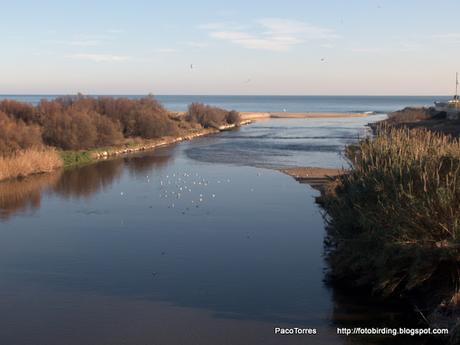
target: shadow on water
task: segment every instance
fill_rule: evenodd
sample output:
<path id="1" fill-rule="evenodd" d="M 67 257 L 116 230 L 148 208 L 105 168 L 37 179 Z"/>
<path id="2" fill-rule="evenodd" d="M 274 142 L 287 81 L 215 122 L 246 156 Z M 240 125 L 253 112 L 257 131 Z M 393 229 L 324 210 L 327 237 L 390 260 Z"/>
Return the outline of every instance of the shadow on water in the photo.
<path id="1" fill-rule="evenodd" d="M 361 328 L 387 330 L 387 335 L 350 335 L 346 337 L 346 344 L 355 345 L 406 345 L 410 344 L 425 345 L 438 345 L 445 344 L 445 339 L 425 336 L 393 335 L 392 333 L 397 331 L 401 328 L 412 329 L 428 328 L 428 327 L 421 317 L 414 312 L 414 308 L 408 301 L 395 299 L 396 300 L 381 300 L 368 294 L 368 291 L 356 291 L 332 286 L 333 312 L 332 310 L 331 320 L 334 326 L 338 328 Z"/>

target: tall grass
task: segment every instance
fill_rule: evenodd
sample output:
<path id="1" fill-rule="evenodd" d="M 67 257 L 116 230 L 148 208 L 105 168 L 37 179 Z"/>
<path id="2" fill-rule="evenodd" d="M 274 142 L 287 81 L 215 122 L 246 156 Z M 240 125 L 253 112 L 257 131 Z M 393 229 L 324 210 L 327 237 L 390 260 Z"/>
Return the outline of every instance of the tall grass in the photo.
<path id="1" fill-rule="evenodd" d="M 422 291 L 436 291 L 430 297 L 447 300 L 454 297 L 460 286 L 460 140 L 421 129 L 412 130 L 401 128 L 381 127 L 374 138 L 362 140 L 357 146 L 348 147 L 346 153 L 351 166 L 350 173 L 337 178 L 334 190 L 325 197 L 325 205 L 329 227 L 326 241 L 327 257 L 331 268 L 330 277 L 335 280 L 370 287 L 377 293 L 387 296 Z"/>
<path id="2" fill-rule="evenodd" d="M 2 180 L 26 176 L 32 174 L 50 172 L 62 166 L 63 162 L 56 150 L 49 148 L 29 148 L 29 149 L 17 151 L 12 155 L 6 156 L 0 156 L 0 181 Z"/>

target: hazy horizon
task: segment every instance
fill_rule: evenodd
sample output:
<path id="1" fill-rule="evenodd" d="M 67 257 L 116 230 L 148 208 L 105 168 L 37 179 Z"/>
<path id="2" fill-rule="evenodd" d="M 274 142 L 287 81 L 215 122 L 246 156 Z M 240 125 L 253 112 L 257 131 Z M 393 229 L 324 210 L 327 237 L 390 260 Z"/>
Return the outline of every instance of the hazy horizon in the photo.
<path id="1" fill-rule="evenodd" d="M 71 93 L 0 93 L 0 97 L 15 96 L 73 96 L 79 94 L 79 93 L 85 96 L 102 96 L 123 97 L 146 96 L 153 95 L 154 97 L 171 96 L 185 97 L 189 96 L 192 97 L 196 96 L 211 97 L 213 96 L 218 97 L 450 97 L 453 95 L 447 94 L 418 94 L 408 95 L 402 94 L 398 95 L 394 94 L 393 95 L 387 94 L 364 95 L 356 94 L 316 94 L 271 94 L 214 94 L 210 93 L 206 94 L 202 93 L 191 93 L 187 94 L 171 93 L 126 93 L 122 94 L 112 93 L 83 93 L 79 91 Z"/>
<path id="2" fill-rule="evenodd" d="M 286 1 L 281 5 L 276 1 L 253 2 L 249 3 L 239 0 L 229 3 L 204 0 L 187 3 L 176 1 L 158 4 L 146 1 L 94 2 L 84 0 L 77 3 L 18 1 L 3 4 L 0 28 L 4 34 L 0 67 L 0 95 L 53 95 L 78 93 L 108 95 L 233 95 L 364 96 L 422 96 L 453 95 L 455 87 L 455 72 L 460 70 L 460 30 L 456 26 L 460 3 L 452 0 L 442 0 L 437 2 L 409 0 L 404 2 L 393 0 L 345 2 L 338 0 L 320 2 Z"/>

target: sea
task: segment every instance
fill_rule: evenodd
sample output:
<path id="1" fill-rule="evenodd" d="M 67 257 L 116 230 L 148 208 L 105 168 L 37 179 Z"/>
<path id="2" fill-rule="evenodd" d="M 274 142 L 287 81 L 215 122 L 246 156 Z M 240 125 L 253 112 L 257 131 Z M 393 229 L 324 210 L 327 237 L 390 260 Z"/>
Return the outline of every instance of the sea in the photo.
<path id="1" fill-rule="evenodd" d="M 269 96 L 225 95 L 154 95 L 166 108 L 172 111 L 185 111 L 190 103 L 199 102 L 228 109 L 232 109 L 237 111 L 274 112 L 366 112 L 380 114 L 398 110 L 408 106 L 420 107 L 421 106 L 431 106 L 435 100 L 447 101 L 450 96 Z M 5 99 L 12 99 L 37 104 L 43 99 L 52 100 L 60 95 L 0 95 L 0 100 Z M 110 95 L 113 97 L 126 97 L 134 99 L 145 97 L 142 95 Z"/>

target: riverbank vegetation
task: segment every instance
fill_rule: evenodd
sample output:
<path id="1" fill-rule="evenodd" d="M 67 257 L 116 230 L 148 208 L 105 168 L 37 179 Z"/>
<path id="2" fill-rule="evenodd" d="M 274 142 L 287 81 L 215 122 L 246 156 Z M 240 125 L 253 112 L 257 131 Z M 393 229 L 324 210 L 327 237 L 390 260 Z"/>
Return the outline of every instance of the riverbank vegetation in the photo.
<path id="1" fill-rule="evenodd" d="M 459 308 L 460 270 L 460 140 L 424 129 L 413 129 L 382 126 L 377 131 L 375 138 L 361 140 L 357 145 L 348 147 L 346 152 L 351 168 L 348 174 L 340 176 L 328 186 L 323 205 L 327 211 L 328 229 L 326 245 L 331 281 L 353 286 L 370 288 L 374 293 L 384 297 L 403 296 L 414 298 L 426 314 L 438 318 L 429 320 L 435 323 L 440 320 L 439 315 L 447 315 L 446 321 L 452 329 Z"/>
<path id="2" fill-rule="evenodd" d="M 0 102 L 0 179 L 12 178 L 51 170 L 63 165 L 67 166 L 91 162 L 90 151 L 101 147 L 122 146 L 130 146 L 133 142 L 140 145 L 144 141 L 166 137 L 176 137 L 205 128 L 219 128 L 228 124 L 238 125 L 240 121 L 239 113 L 197 103 L 191 104 L 185 116 L 175 116 L 167 110 L 152 96 L 148 96 L 136 99 L 107 97 L 91 97 L 80 95 L 59 97 L 52 101 L 42 100 L 36 106 L 12 100 L 4 100 Z M 61 159 L 57 152 L 61 152 Z"/>

